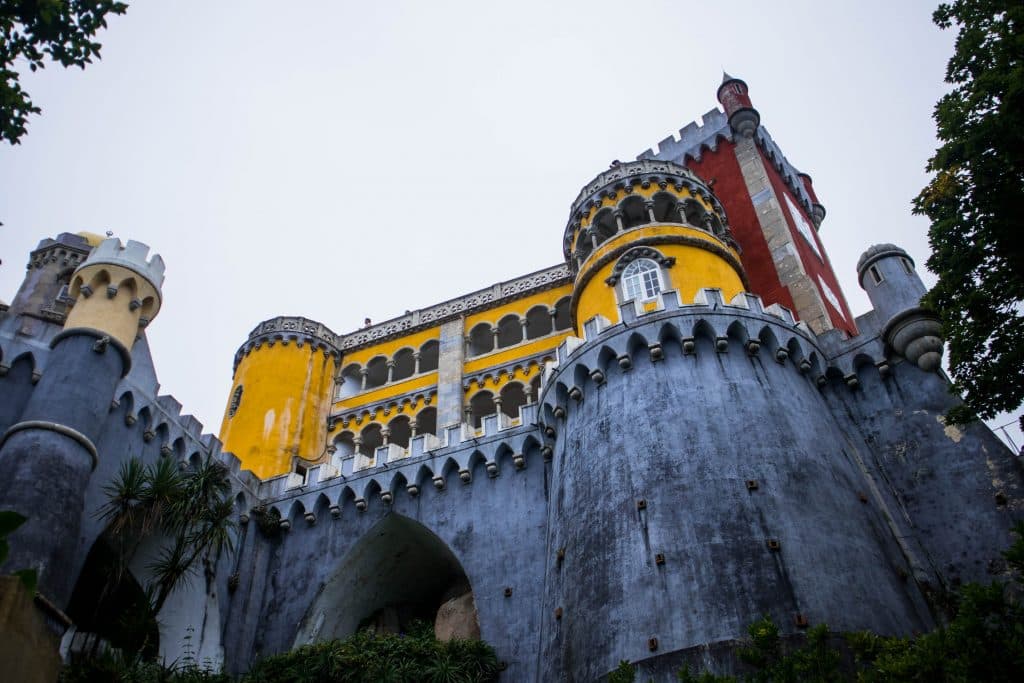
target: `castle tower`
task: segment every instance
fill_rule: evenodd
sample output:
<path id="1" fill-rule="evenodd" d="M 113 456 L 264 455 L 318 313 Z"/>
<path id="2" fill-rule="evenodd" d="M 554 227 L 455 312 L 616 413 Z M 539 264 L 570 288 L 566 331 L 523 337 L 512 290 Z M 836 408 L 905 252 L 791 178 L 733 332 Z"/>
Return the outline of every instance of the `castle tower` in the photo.
<path id="1" fill-rule="evenodd" d="M 817 234 L 826 213 L 818 198 L 809 177 L 793 167 L 761 122 L 760 113 L 753 106 L 746 83 L 725 73 L 716 94 L 725 111 L 714 109 L 703 115 L 701 126 L 693 122 L 659 143 L 657 152 L 648 149 L 637 158 L 671 161 L 686 167 L 712 188 L 730 218 L 732 234 L 737 242 L 751 290 L 769 304 L 777 303 L 791 310 L 816 333 L 840 328 L 852 337 L 858 332 L 825 250 Z"/>
<path id="2" fill-rule="evenodd" d="M 749 97 L 747 84 L 740 79 L 734 78 L 723 72 L 723 80 L 717 92 L 717 98 L 724 108 L 730 126 L 734 132 L 746 138 L 752 137 L 760 124 L 760 115 L 753 106 Z"/>
<path id="3" fill-rule="evenodd" d="M 671 291 L 685 303 L 692 303 L 702 287 L 719 288 L 728 300 L 746 288 L 738 251 L 729 231 L 722 206 L 703 182 L 685 168 L 670 162 L 643 160 L 614 165 L 583 188 L 572 206 L 563 241 L 564 254 L 576 277 L 571 310 L 578 334 L 582 335 L 583 325 L 598 316 L 610 323 L 620 322 L 619 306 L 625 305 L 650 310 L 661 305 L 661 294 Z"/>
<path id="4" fill-rule="evenodd" d="M 555 680 L 568 671 L 579 680 L 600 680 L 623 659 L 640 664 L 640 679 L 664 680 L 683 664 L 707 664 L 703 657 L 729 659 L 733 641 L 754 621 L 769 614 L 788 638 L 808 624 L 827 623 L 838 631 L 868 629 L 881 633 L 903 633 L 931 626 L 931 616 L 917 586 L 906 580 L 908 563 L 896 539 L 878 532 L 886 527 L 885 515 L 867 504 L 855 443 L 823 397 L 824 354 L 815 337 L 780 307 L 764 307 L 758 297 L 743 292 L 743 276 L 717 199 L 686 170 L 665 161 L 618 165 L 586 186 L 575 204 L 566 236 L 567 252 L 577 270 L 573 302 L 581 341 L 563 345 L 541 392 L 539 418 L 551 459 L 540 680 Z M 666 208 L 672 201 L 704 211 L 702 220 L 672 220 Z M 619 203 L 634 196 L 642 197 L 646 216 Z M 622 213 L 623 229 L 600 215 Z M 594 316 L 612 317 L 610 326 L 590 323 Z"/>
<path id="5" fill-rule="evenodd" d="M 937 315 L 921 307 L 921 299 L 927 291 L 917 274 L 912 260 L 904 250 L 892 244 L 881 244 L 870 247 L 859 259 L 857 268 L 860 286 L 867 292 L 882 330 L 882 339 L 889 348 L 926 371 L 934 371 L 940 367 L 943 347 L 941 324 Z"/>
<path id="6" fill-rule="evenodd" d="M 26 275 L 8 310 L 12 316 L 21 316 L 20 333 L 30 337 L 43 328 L 39 321 L 62 322 L 72 301 L 69 295 L 72 273 L 86 259 L 93 247 L 97 246 L 104 239 L 89 233 L 63 233 L 52 239 L 43 239 L 30 255 Z"/>
<path id="7" fill-rule="evenodd" d="M 39 576 L 39 591 L 59 607 L 65 607 L 75 577 L 66 569 L 76 564 L 71 556 L 77 547 L 86 486 L 100 456 L 95 444 L 104 423 L 118 382 L 131 368 L 131 350 L 139 333 L 160 310 L 164 265 L 159 255 L 148 258 L 148 246 L 131 240 L 125 246 L 116 238 L 102 241 L 72 274 L 68 297 L 76 300 L 62 331 L 53 338 L 48 362 L 21 415 L 21 421 L 9 428 L 0 441 L 0 509 L 13 509 L 29 519 L 13 536 L 8 568 L 36 568 Z"/>
<path id="8" fill-rule="evenodd" d="M 337 335 L 320 323 L 300 317 L 278 317 L 264 322 L 257 326 L 236 354 L 232 387 L 220 434 L 226 451 L 232 452 L 241 460 L 243 468 L 251 470 L 262 479 L 294 472 L 297 463 L 310 465 L 320 462 L 327 454 L 327 418 L 331 407 L 340 355 Z"/>

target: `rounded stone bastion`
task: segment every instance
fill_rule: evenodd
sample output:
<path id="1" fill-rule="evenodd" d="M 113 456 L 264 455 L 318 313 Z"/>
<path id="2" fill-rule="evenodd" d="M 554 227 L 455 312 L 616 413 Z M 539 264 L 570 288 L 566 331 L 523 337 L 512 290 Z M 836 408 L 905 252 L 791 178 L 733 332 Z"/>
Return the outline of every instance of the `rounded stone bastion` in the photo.
<path id="1" fill-rule="evenodd" d="M 709 664 L 709 657 L 731 658 L 733 645 L 751 623 L 768 614 L 786 635 L 820 622 L 840 631 L 867 629 L 888 635 L 928 628 L 931 618 L 884 519 L 867 501 L 868 483 L 857 464 L 857 449 L 827 408 L 822 393 L 838 389 L 822 381 L 825 362 L 812 334 L 777 305 L 764 310 L 758 297 L 743 293 L 726 305 L 717 290 L 702 290 L 695 305 L 678 305 L 667 292 L 661 310 L 629 316 L 614 326 L 587 325 L 587 340 L 570 340 L 560 348 L 557 365 L 548 371 L 540 401 L 540 425 L 552 454 L 544 611 L 542 615 L 541 680 L 557 680 L 560 672 L 575 671 L 578 680 L 596 680 L 625 660 L 640 664 L 640 678 L 666 676 L 687 662 Z"/>

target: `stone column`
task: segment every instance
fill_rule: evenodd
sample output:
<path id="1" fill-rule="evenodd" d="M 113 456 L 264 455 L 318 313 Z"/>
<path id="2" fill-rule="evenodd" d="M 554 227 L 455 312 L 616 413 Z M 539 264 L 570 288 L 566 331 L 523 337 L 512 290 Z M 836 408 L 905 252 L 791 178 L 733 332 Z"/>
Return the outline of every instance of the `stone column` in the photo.
<path id="1" fill-rule="evenodd" d="M 462 386 L 466 347 L 464 336 L 464 319 L 449 320 L 441 325 L 439 340 L 438 383 L 437 400 L 437 424 L 438 434 L 444 427 L 459 424 L 462 418 L 463 392 Z"/>

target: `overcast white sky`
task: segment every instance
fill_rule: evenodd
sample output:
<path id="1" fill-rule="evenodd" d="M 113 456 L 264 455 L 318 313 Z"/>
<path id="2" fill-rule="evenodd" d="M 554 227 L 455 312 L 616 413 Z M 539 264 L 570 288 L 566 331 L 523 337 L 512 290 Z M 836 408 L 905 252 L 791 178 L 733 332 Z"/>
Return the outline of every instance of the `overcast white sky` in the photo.
<path id="1" fill-rule="evenodd" d="M 935 1 L 781 2 L 437 2 L 149 1 L 135 2 L 101 34 L 103 60 L 82 71 L 52 67 L 22 80 L 44 115 L 34 118 L 21 146 L 0 148 L 0 299 L 12 300 L 30 250 L 43 238 L 64 231 L 107 231 L 150 244 L 168 263 L 163 311 L 148 331 L 164 393 L 172 393 L 213 432 L 217 432 L 228 393 L 233 353 L 260 320 L 283 314 L 315 318 L 340 333 L 436 302 L 559 262 L 562 229 L 578 189 L 615 159 L 628 160 L 713 107 L 723 69 L 746 80 L 764 124 L 796 167 L 813 176 L 817 193 L 829 212 L 820 232 L 855 315 L 870 308 L 854 277 L 856 259 L 870 244 L 889 240 L 905 247 L 925 271 L 927 221 L 910 215 L 910 200 L 927 181 L 923 167 L 936 146 L 931 107 L 944 90 L 943 73 L 955 37 L 930 23 Z"/>

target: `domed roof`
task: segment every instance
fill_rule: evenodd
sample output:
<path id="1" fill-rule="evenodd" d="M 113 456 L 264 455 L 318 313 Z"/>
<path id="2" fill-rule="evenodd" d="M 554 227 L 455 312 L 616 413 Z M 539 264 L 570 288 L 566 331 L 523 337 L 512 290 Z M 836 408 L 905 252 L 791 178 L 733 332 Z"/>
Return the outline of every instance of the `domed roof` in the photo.
<path id="1" fill-rule="evenodd" d="M 913 259 L 910 258 L 906 251 L 896 245 L 889 243 L 884 243 L 870 246 L 860 257 L 857 264 L 857 273 L 862 276 L 864 270 L 873 262 L 883 257 L 888 257 L 895 256 L 907 258 L 913 263 Z"/>
<path id="2" fill-rule="evenodd" d="M 80 231 L 75 233 L 76 235 L 85 239 L 90 247 L 96 247 L 107 238 L 102 235 L 87 231 Z"/>

